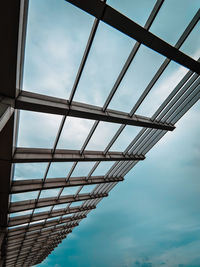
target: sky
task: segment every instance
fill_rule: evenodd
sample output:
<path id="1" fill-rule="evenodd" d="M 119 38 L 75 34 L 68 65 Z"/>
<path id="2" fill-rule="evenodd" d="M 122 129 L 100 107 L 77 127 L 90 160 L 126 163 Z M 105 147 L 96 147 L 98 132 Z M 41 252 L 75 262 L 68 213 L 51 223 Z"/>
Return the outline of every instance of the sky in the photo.
<path id="1" fill-rule="evenodd" d="M 148 154 L 144 162 L 138 163 L 126 176 L 124 182 L 120 183 L 109 193 L 109 197 L 102 200 L 94 210 L 73 231 L 40 266 L 53 267 L 101 267 L 145 267 L 170 266 L 187 267 L 200 266 L 200 258 L 199 254 L 200 244 L 199 204 L 200 198 L 199 164 L 200 156 L 200 127 L 198 123 L 200 107 L 198 102 L 177 124 L 175 131 L 166 134 Z M 93 17 L 78 9 L 63 0 L 30 0 L 29 10 L 24 72 L 23 90 L 68 99 L 94 21 Z M 135 41 L 100 21 L 94 41 L 73 101 L 77 101 L 102 106 L 114 84 L 117 77 L 134 45 Z M 165 59 L 163 56 L 142 45 L 139 50 L 110 104 L 109 108 L 129 112 Z M 171 44 L 175 44 L 199 8 L 199 0 L 175 0 L 166 0 L 152 26 L 150 31 Z M 55 115 L 21 111 L 19 127 L 18 146 L 52 148 L 62 117 Z M 172 61 L 137 111 L 137 114 L 151 117 L 188 70 Z M 80 150 L 93 124 L 91 120 L 67 117 L 57 148 L 74 149 Z M 132 19 L 143 27 L 156 1 L 152 0 L 133 1 L 129 0 L 108 0 L 107 3 Z M 86 149 L 91 150 L 104 150 L 120 125 L 112 123 L 100 122 Z M 43 178 L 47 163 L 15 164 L 14 180 Z M 183 45 L 180 50 L 197 60 L 200 55 L 198 44 L 200 43 L 199 22 Z M 112 151 L 123 151 L 139 132 L 139 127 L 127 126 L 118 139 L 111 148 Z M 66 177 L 73 163 L 52 163 L 47 178 Z M 79 163 L 71 176 L 86 175 L 95 163 Z M 12 202 L 30 198 L 37 198 L 38 192 L 12 195 Z M 104 175 L 112 164 L 102 162 L 93 175 Z M 60 190 L 43 191 L 41 197 L 56 196 Z M 75 193 L 74 188 L 67 188 L 62 195 Z M 91 192 L 92 187 L 88 187 L 86 191 Z M 47 207 L 36 211 L 48 210 Z"/>

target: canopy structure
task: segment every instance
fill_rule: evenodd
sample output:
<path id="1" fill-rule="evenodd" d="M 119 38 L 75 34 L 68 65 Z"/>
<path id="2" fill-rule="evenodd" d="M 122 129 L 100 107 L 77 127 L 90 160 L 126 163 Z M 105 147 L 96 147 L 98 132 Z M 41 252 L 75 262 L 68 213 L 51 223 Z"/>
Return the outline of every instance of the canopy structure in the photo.
<path id="1" fill-rule="evenodd" d="M 73 230 L 97 205 L 103 198 L 108 196 L 113 187 L 125 179 L 126 174 L 140 161 L 145 160 L 146 155 L 153 146 L 169 131 L 175 131 L 175 124 L 200 98 L 200 62 L 192 56 L 182 52 L 181 47 L 195 28 L 200 18 L 200 9 L 196 13 L 180 36 L 175 45 L 171 45 L 151 32 L 151 28 L 165 0 L 157 0 L 149 15 L 146 19 L 146 24 L 141 26 L 102 0 L 67 0 L 64 4 L 69 5 L 94 19 L 85 49 L 76 72 L 70 95 L 66 99 L 23 90 L 23 74 L 29 0 L 2 1 L 1 29 L 2 33 L 1 52 L 0 123 L 0 171 L 1 175 L 0 184 L 0 266 L 12 267 L 17 266 L 31 266 L 41 263 Z M 106 99 L 105 103 L 101 106 L 75 101 L 75 97 L 85 66 L 91 54 L 91 49 L 100 23 L 104 23 L 133 40 L 132 48 Z M 113 109 L 109 107 L 131 65 L 134 61 L 143 45 L 161 55 L 164 59 L 132 107 L 129 113 L 118 109 Z M 47 147 L 19 147 L 17 141 L 19 133 L 19 118 L 22 110 L 38 114 L 51 114 L 61 116 L 60 125 L 54 137 L 54 144 L 51 148 Z M 182 78 L 170 88 L 170 93 L 158 107 L 154 114 L 148 117 L 140 114 L 139 109 L 159 81 L 165 74 L 171 61 L 184 67 L 185 72 Z M 80 149 L 68 149 L 58 146 L 68 118 L 77 118 L 93 121 Z M 114 132 L 104 150 L 92 149 L 87 148 L 102 122 L 118 125 L 118 129 Z M 31 179 L 27 177 L 15 179 L 15 168 L 24 164 L 36 164 L 45 163 L 46 168 L 42 178 L 39 171 L 37 178 Z M 123 134 L 127 127 L 137 127 L 139 130 L 125 149 L 116 151 L 111 149 Z M 51 166 L 56 163 L 70 163 L 72 167 L 61 177 L 48 177 Z M 91 163 L 91 168 L 85 173 L 74 174 L 81 162 Z M 109 168 L 100 175 L 95 172 L 101 164 L 108 164 Z M 73 193 L 65 193 L 65 189 L 74 189 Z M 57 194 L 51 196 L 51 190 L 56 190 Z M 21 194 L 26 194 L 25 198 L 20 198 Z M 31 194 L 36 192 L 36 198 Z M 83 191 L 89 186 L 90 190 Z M 18 197 L 16 202 L 14 196 Z M 77 131 L 77 135 L 81 134 Z"/>

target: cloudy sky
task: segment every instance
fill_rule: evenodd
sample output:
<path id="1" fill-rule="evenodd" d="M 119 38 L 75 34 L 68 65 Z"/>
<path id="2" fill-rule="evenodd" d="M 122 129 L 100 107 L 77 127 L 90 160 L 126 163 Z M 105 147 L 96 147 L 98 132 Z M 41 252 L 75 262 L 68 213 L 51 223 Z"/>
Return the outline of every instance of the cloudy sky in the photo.
<path id="1" fill-rule="evenodd" d="M 200 129 L 199 122 L 200 106 L 198 102 L 177 124 L 174 132 L 166 134 L 160 142 L 148 153 L 145 161 L 138 164 L 127 174 L 123 183 L 119 183 L 103 201 L 99 203 L 97 209 L 91 212 L 55 251 L 39 266 L 54 267 L 98 267 L 102 266 L 131 267 L 155 267 L 159 266 L 180 267 L 200 266 L 200 217 L 199 213 L 200 193 L 199 168 L 200 152 Z M 94 18 L 62 0 L 30 0 L 26 49 L 23 89 L 29 91 L 68 99 L 93 24 Z M 102 106 L 114 84 L 118 75 L 134 45 L 135 41 L 107 25 L 100 23 L 84 70 L 74 98 L 77 101 Z M 119 87 L 108 108 L 130 112 L 135 103 L 165 59 L 164 57 L 142 45 Z M 166 0 L 161 9 L 150 30 L 152 32 L 171 44 L 175 44 L 199 8 L 199 0 Z M 40 114 L 23 110 L 20 115 L 18 146 L 52 148 L 62 117 L 57 115 Z M 187 69 L 172 61 L 136 113 L 151 117 L 168 95 L 187 72 Z M 93 124 L 91 120 L 67 118 L 57 148 L 77 149 L 81 148 Z M 143 26 L 151 12 L 156 0 L 109 0 L 108 3 Z M 120 125 L 111 123 L 100 122 L 87 147 L 88 150 L 104 150 Z M 47 163 L 41 164 L 16 164 L 14 179 L 43 178 Z M 200 57 L 199 42 L 200 44 L 199 22 L 180 49 L 195 59 Z M 139 132 L 140 128 L 127 126 L 110 150 L 123 151 Z M 71 163 L 53 163 L 48 173 L 48 177 L 66 177 L 72 165 Z M 94 164 L 90 163 L 79 163 L 71 176 L 86 175 Z M 101 176 L 113 163 L 106 163 L 101 165 L 95 174 Z M 42 193 L 41 197 L 54 196 L 58 195 L 58 189 Z M 12 201 L 27 199 L 27 194 L 19 194 L 12 197 Z M 29 198 L 37 198 L 38 192 L 28 193 Z M 67 190 L 62 194 L 73 193 L 73 189 Z"/>

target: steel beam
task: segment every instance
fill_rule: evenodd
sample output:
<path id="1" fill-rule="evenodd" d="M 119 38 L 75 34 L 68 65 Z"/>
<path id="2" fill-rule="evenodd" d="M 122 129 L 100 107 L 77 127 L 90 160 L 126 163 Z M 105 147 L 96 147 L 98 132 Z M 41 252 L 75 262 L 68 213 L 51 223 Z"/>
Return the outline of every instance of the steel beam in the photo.
<path id="1" fill-rule="evenodd" d="M 45 180 L 45 182 L 41 179 L 37 179 L 25 180 L 15 181 L 12 183 L 11 192 L 12 194 L 16 193 L 20 193 L 33 191 L 51 189 L 68 187 L 79 186 L 107 183 L 124 181 L 123 180 L 125 179 L 122 177 L 116 177 L 104 178 L 104 176 L 93 176 L 89 178 L 85 177 L 73 177 L 69 180 L 66 180 L 66 178 L 50 178 Z"/>
<path id="2" fill-rule="evenodd" d="M 143 160 L 146 158 L 142 155 L 124 155 L 124 153 L 120 152 L 109 152 L 105 154 L 101 151 L 84 151 L 81 155 L 79 150 L 71 150 L 57 149 L 53 155 L 52 156 L 52 151 L 51 149 L 29 148 L 16 148 L 16 150 L 13 159 L 13 163 L 17 163 L 38 162 L 63 162 L 86 161 L 124 161 Z"/>
<path id="3" fill-rule="evenodd" d="M 42 231 L 37 231 L 33 233 L 28 233 L 26 236 L 25 241 L 30 240 L 36 239 L 38 236 L 39 235 L 41 237 L 47 237 L 52 235 L 56 235 L 60 236 L 62 234 L 67 234 L 72 232 L 72 230 L 71 229 L 79 225 L 77 224 L 79 223 L 73 223 L 70 227 L 66 227 L 66 225 L 60 225 L 55 228 L 56 227 L 53 227 L 49 229 L 42 229 Z M 24 239 L 24 234 L 20 234 L 22 235 L 18 235 L 18 237 L 9 237 L 7 242 L 8 246 L 16 244 L 23 241 Z"/>
<path id="4" fill-rule="evenodd" d="M 44 220 L 50 218 L 61 216 L 69 214 L 77 213 L 79 212 L 89 210 L 87 211 L 97 208 L 94 206 L 90 206 L 84 207 L 78 206 L 80 207 L 72 207 L 67 209 L 63 209 L 53 210 L 51 213 L 47 212 L 33 213 L 35 214 L 31 217 L 29 216 L 31 215 L 25 215 L 12 217 L 9 219 L 9 223 L 8 225 L 9 227 L 16 226 L 22 224 L 24 224 L 30 222 L 30 217 L 31 219 L 31 222 L 35 222 L 40 220 Z"/>
<path id="5" fill-rule="evenodd" d="M 85 216 L 87 215 L 80 215 L 76 216 L 71 216 L 66 218 L 60 219 L 62 220 L 57 219 L 48 221 L 44 223 L 45 222 L 40 223 L 36 223 L 32 225 L 26 226 L 17 227 L 17 228 L 8 229 L 8 237 L 21 234 L 27 232 L 27 233 L 30 232 L 38 230 L 43 229 L 57 225 L 62 224 L 69 222 L 74 222 L 72 221 L 80 220 L 87 217 Z"/>
<path id="6" fill-rule="evenodd" d="M 62 99 L 48 96 L 29 92 L 22 91 L 16 100 L 15 104 L 15 108 L 22 110 L 27 110 L 32 111 L 63 115 L 94 120 L 110 122 L 114 123 L 130 125 L 151 128 L 166 130 L 172 131 L 176 128 L 172 124 L 168 124 L 156 121 L 152 121 L 150 118 L 137 115 L 133 115 L 131 118 L 128 113 L 123 112 L 114 110 L 107 109 L 106 111 L 103 111 L 101 107 L 96 106 L 77 102 L 73 102 L 69 105 L 69 101 Z"/>
<path id="7" fill-rule="evenodd" d="M 101 198 L 106 197 L 109 195 L 104 193 L 102 194 L 79 194 L 78 196 L 72 195 L 61 196 L 59 199 L 56 197 L 45 198 L 39 199 L 36 206 L 36 200 L 34 199 L 27 200 L 23 201 L 13 202 L 10 203 L 10 213 L 11 213 L 28 210 L 35 208 L 39 208 L 44 207 L 61 204 L 74 202 L 78 201 L 82 201 L 90 199 Z"/>
<path id="8" fill-rule="evenodd" d="M 153 50 L 172 60 L 197 73 L 200 74 L 200 63 L 188 56 L 150 32 L 133 21 L 127 17 L 100 0 L 86 0 L 82 1 L 78 0 L 65 0 L 67 1 L 99 19 L 105 23 L 111 26 L 132 38 Z"/>

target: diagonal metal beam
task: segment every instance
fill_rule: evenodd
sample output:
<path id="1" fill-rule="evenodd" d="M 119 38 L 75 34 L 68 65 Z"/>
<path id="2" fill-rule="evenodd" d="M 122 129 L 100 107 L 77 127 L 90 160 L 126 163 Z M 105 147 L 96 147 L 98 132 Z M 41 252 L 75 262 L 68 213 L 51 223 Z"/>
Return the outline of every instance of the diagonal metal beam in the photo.
<path id="1" fill-rule="evenodd" d="M 127 155 L 121 152 L 109 152 L 105 154 L 101 151 L 84 151 L 81 155 L 79 150 L 72 150 L 58 149 L 56 150 L 54 155 L 52 157 L 52 151 L 51 149 L 29 148 L 17 148 L 14 155 L 13 159 L 13 163 L 17 163 L 38 162 L 63 162 L 86 161 L 124 161 L 143 160 L 146 158 L 142 155 Z"/>
<path id="2" fill-rule="evenodd" d="M 63 209 L 53 210 L 49 215 L 49 212 L 43 212 L 35 213 L 32 217 L 32 222 L 35 222 L 40 220 L 44 220 L 50 218 L 56 217 L 69 214 L 77 213 L 82 211 L 91 210 L 97 208 L 94 206 L 89 206 L 85 207 L 80 206 L 76 207 L 72 207 L 67 209 Z M 28 223 L 30 220 L 30 215 L 23 215 L 21 216 L 10 217 L 9 222 L 8 226 L 10 227 L 15 226 L 22 224 Z"/>
<path id="3" fill-rule="evenodd" d="M 107 194 L 81 194 L 77 196 L 73 195 L 61 196 L 59 199 L 56 197 L 45 198 L 39 199 L 36 206 L 36 200 L 34 199 L 22 201 L 15 202 L 11 202 L 10 205 L 10 210 L 9 208 L 10 213 L 28 210 L 35 208 L 39 208 L 44 207 L 55 205 L 80 201 L 91 199 L 106 197 L 109 195 Z"/>
<path id="4" fill-rule="evenodd" d="M 65 0 L 67 1 L 99 19 L 102 21 L 118 30 L 146 46 L 150 48 L 168 58 L 199 74 L 200 74 L 200 63 L 188 56 L 150 32 L 119 12 L 100 0 L 86 0 L 82 1 L 78 0 Z"/>
<path id="5" fill-rule="evenodd" d="M 23 110 L 27 110 L 32 111 L 63 115 L 101 121 L 137 126 L 151 128 L 166 130 L 172 131 L 175 127 L 171 124 L 161 123 L 163 122 L 153 121 L 147 117 L 136 115 L 130 117 L 128 113 L 123 112 L 114 110 L 107 109 L 106 111 L 101 108 L 97 106 L 76 102 L 69 103 L 69 101 L 62 99 L 34 93 L 22 91 L 16 100 L 15 104 L 15 108 Z"/>
<path id="6" fill-rule="evenodd" d="M 20 193 L 33 191 L 51 189 L 65 187 L 81 186 L 88 185 L 106 183 L 123 181 L 125 179 L 122 177 L 116 177 L 104 178 L 104 176 L 93 176 L 88 179 L 87 177 L 74 177 L 69 180 L 66 180 L 66 178 L 52 178 L 46 179 L 44 183 L 42 179 L 35 179 L 27 180 L 13 181 L 11 189 L 12 194 L 16 193 Z"/>

